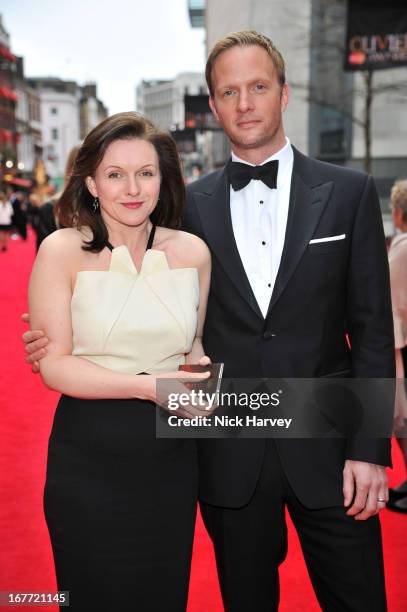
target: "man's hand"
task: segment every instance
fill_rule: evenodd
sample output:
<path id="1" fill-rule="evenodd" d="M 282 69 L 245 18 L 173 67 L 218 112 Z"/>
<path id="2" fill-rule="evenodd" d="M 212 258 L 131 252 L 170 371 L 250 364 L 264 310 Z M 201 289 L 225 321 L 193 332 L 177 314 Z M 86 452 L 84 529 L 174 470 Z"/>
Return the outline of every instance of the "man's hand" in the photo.
<path id="1" fill-rule="evenodd" d="M 388 480 L 386 471 L 383 466 L 360 461 L 346 460 L 343 472 L 343 483 L 344 503 L 345 507 L 349 506 L 353 500 L 352 506 L 347 511 L 347 515 L 355 517 L 355 520 L 365 520 L 374 515 L 384 508 L 388 499 Z"/>
<path id="2" fill-rule="evenodd" d="M 46 354 L 46 346 L 48 345 L 49 341 L 42 330 L 35 330 L 31 331 L 28 331 L 23 334 L 22 339 L 26 346 L 25 347 L 27 354 L 25 361 L 31 365 L 31 368 L 34 373 L 39 373 L 39 362 Z M 24 322 L 29 323 L 29 313 L 24 313 L 21 317 Z"/>

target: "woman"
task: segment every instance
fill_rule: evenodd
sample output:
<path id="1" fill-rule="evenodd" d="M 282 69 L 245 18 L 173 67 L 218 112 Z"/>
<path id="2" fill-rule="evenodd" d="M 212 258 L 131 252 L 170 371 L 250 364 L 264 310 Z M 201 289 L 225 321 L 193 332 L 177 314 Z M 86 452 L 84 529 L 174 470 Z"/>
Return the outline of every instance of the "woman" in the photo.
<path id="1" fill-rule="evenodd" d="M 9 238 L 12 227 L 13 209 L 11 203 L 7 200 L 5 192 L 0 192 L 0 251 L 3 252 L 7 251 Z"/>
<path id="2" fill-rule="evenodd" d="M 389 259 L 392 301 L 395 335 L 396 363 L 396 374 L 398 379 L 405 379 L 407 332 L 407 180 L 395 182 L 391 194 L 391 204 L 394 227 L 401 232 L 393 239 L 389 252 Z M 407 400 L 404 385 L 398 383 L 396 398 L 395 423 L 395 434 L 402 453 L 407 471 Z M 389 508 L 400 512 L 407 513 L 407 479 L 397 487 L 389 491 L 390 495 Z"/>
<path id="3" fill-rule="evenodd" d="M 69 590 L 71 610 L 124 610 L 131 609 L 174 612 L 185 610 L 197 496 L 197 471 L 194 440 L 155 439 L 156 378 L 179 378 L 178 366 L 184 362 L 205 364 L 201 340 L 210 276 L 210 256 L 207 248 L 199 238 L 177 230 L 184 203 L 184 186 L 177 152 L 173 140 L 135 113 L 121 113 L 108 118 L 88 134 L 78 154 L 72 175 L 58 203 L 57 215 L 64 228 L 53 233 L 42 242 L 32 273 L 29 294 L 31 328 L 46 330 L 50 343 L 40 365 L 41 375 L 46 385 L 61 392 L 50 439 L 44 504 L 53 550 L 59 590 Z M 208 375 L 188 374 L 188 378 L 201 380 Z"/>

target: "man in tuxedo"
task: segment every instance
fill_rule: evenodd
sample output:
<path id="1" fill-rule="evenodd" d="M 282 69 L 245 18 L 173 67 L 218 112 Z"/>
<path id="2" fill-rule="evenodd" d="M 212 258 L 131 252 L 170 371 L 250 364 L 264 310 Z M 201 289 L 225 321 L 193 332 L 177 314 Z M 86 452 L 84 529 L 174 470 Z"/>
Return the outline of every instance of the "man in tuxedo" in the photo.
<path id="1" fill-rule="evenodd" d="M 204 239 L 212 251 L 213 269 L 204 335 L 204 349 L 214 362 L 225 362 L 225 377 L 394 377 L 393 330 L 386 251 L 379 202 L 371 176 L 311 159 L 297 151 L 285 136 L 282 115 L 289 101 L 283 58 L 268 37 L 248 31 L 235 33 L 217 42 L 209 55 L 206 70 L 211 110 L 231 141 L 232 157 L 225 167 L 190 185 L 184 228 Z M 214 545 L 224 605 L 227 612 L 261 612 L 278 609 L 278 566 L 286 555 L 286 505 L 298 532 L 311 580 L 323 611 L 382 611 L 386 609 L 380 529 L 378 515 L 388 497 L 385 467 L 391 464 L 389 440 L 349 439 L 216 439 L 199 441 L 201 511 Z M 345 336 L 350 335 L 351 351 Z"/>
<path id="2" fill-rule="evenodd" d="M 206 72 L 212 111 L 231 141 L 232 157 L 225 167 L 189 185 L 184 228 L 204 239 L 212 251 L 213 271 L 203 340 L 206 352 L 214 362 L 224 362 L 227 378 L 394 377 L 393 331 L 386 250 L 378 198 L 371 176 L 313 160 L 299 153 L 285 137 L 282 116 L 289 99 L 283 58 L 268 38 L 253 31 L 237 32 L 218 42 L 210 52 Z M 223 600 L 227 612 L 264 612 L 278 609 L 279 597 L 278 567 L 286 556 L 286 506 L 298 531 L 307 566 L 319 603 L 324 611 L 383 612 L 386 608 L 380 529 L 377 513 L 384 507 L 388 497 L 385 467 L 391 463 L 389 440 L 356 438 L 342 439 L 216 439 L 199 441 L 201 512 L 214 545 Z M 41 356 L 46 340 L 37 332 L 26 332 L 30 362 Z"/>

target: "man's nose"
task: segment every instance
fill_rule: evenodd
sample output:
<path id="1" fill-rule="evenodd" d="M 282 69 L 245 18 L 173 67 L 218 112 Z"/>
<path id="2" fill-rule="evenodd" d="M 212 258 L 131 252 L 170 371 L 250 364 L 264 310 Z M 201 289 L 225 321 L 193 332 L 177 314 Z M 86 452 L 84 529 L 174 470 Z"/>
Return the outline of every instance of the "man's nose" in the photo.
<path id="1" fill-rule="evenodd" d="M 253 102 L 251 98 L 250 93 L 246 91 L 242 91 L 239 93 L 238 100 L 238 108 L 239 112 L 244 113 L 253 108 Z"/>

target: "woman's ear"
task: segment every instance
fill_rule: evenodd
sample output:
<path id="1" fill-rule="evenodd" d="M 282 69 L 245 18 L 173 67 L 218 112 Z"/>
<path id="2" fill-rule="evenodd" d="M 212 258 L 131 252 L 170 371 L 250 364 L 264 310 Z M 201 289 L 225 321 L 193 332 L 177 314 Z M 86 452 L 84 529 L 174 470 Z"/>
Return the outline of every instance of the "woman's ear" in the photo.
<path id="1" fill-rule="evenodd" d="M 89 191 L 94 198 L 98 197 L 96 186 L 94 179 L 90 176 L 87 176 L 85 180 L 86 185 Z"/>

